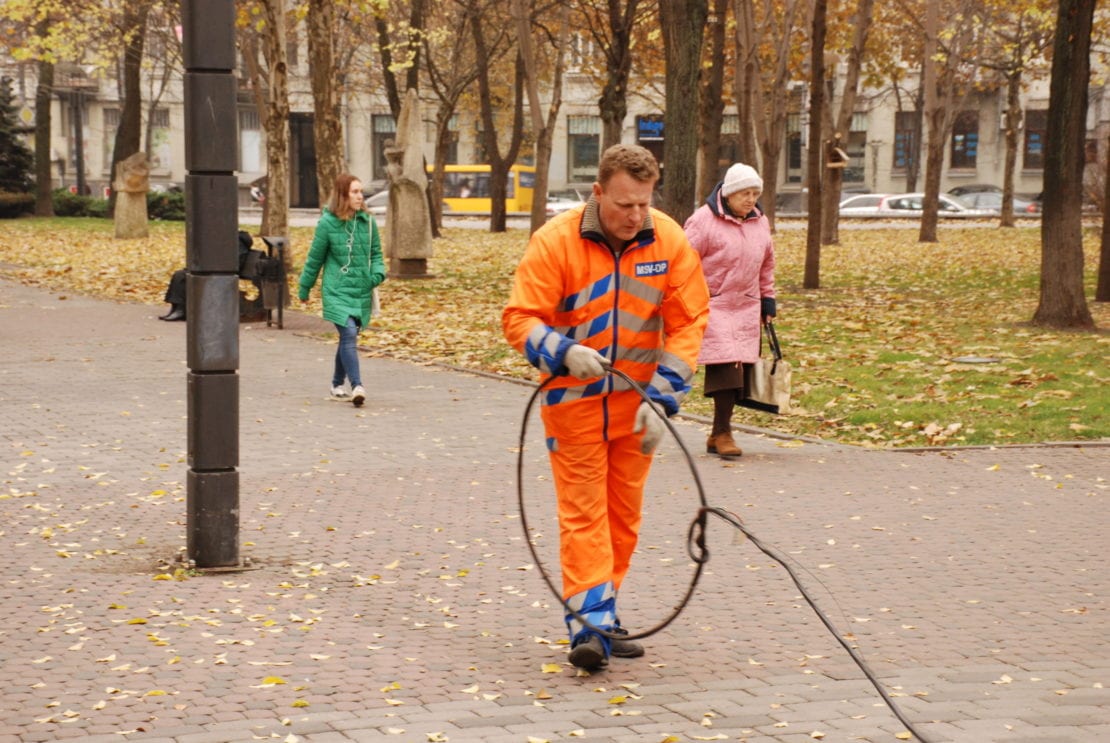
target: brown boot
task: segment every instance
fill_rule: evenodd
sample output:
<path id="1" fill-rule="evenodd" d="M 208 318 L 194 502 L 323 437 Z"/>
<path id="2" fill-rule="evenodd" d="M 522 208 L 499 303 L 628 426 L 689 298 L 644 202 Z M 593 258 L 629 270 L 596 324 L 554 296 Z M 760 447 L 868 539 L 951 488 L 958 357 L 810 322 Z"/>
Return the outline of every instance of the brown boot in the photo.
<path id="1" fill-rule="evenodd" d="M 726 432 L 709 436 L 707 440 L 706 451 L 711 454 L 715 454 L 724 458 L 733 458 L 742 456 L 742 451 L 733 439 L 731 432 Z"/>

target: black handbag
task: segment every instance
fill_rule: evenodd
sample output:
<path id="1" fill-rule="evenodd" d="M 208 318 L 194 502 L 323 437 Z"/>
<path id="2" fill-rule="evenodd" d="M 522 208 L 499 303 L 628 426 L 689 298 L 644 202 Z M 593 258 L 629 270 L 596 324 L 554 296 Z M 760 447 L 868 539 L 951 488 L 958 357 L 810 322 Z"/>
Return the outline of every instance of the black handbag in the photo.
<path id="1" fill-rule="evenodd" d="M 769 358 L 761 357 L 752 365 L 744 364 L 744 389 L 742 397 L 737 404 L 741 406 L 773 414 L 787 414 L 790 410 L 790 403 L 792 368 L 783 358 L 780 345 L 772 322 L 768 317 L 764 322 L 761 337 L 765 339 L 771 354 Z"/>

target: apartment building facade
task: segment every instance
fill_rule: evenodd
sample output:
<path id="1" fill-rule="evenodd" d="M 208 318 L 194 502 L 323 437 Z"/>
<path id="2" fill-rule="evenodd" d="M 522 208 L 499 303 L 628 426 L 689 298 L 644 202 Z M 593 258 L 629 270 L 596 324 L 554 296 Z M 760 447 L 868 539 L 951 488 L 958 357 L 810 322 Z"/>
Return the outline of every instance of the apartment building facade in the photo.
<path id="1" fill-rule="evenodd" d="M 111 183 L 110 163 L 120 109 L 120 96 L 115 80 L 76 65 L 58 65 L 52 107 L 51 172 L 54 186 L 75 190 L 81 180 L 88 194 L 105 195 Z M 891 193 L 906 191 L 915 158 L 922 163 L 923 151 L 914 111 L 899 110 L 896 97 L 883 90 L 864 90 L 841 146 L 850 157 L 844 172 L 845 190 Z M 1004 99 L 1002 91 L 981 93 L 960 103 L 946 147 L 941 190 L 968 183 L 1002 184 L 1005 158 Z M 598 90 L 590 77 L 572 70 L 565 80 L 550 169 L 550 189 L 591 184 L 600 154 L 601 121 L 597 108 Z M 384 150 L 395 135 L 395 123 L 383 96 L 365 92 L 347 92 L 344 102 L 344 151 L 349 169 L 371 184 L 386 179 Z M 144 100 L 144 139 L 150 156 L 152 188 L 180 187 L 185 178 L 183 98 L 179 73 L 156 95 Z M 318 208 L 312 128 L 313 116 L 305 56 L 293 53 L 290 59 L 290 206 Z M 1034 80 L 1022 94 L 1023 120 L 1019 131 L 1014 191 L 1035 194 L 1041 190 L 1049 80 Z M 236 131 L 211 134 L 237 138 L 242 203 L 249 203 L 249 186 L 266 176 L 265 132 L 244 75 Z M 805 179 L 806 137 L 805 84 L 796 84 L 783 94 L 791 97 L 780 171 L 772 175 L 784 195 L 801 192 Z M 643 144 L 662 160 L 666 135 L 660 86 L 643 86 L 630 98 L 621 141 Z M 447 162 L 484 163 L 477 111 L 459 111 L 452 121 Z M 1110 127 L 1110 87 L 1093 86 L 1087 123 L 1089 161 L 1104 159 Z M 0 74 L 12 79 L 21 122 L 28 126 L 34 121 L 35 66 L 8 61 L 0 65 Z M 726 110 L 718 161 L 721 172 L 737 158 L 738 116 Z M 428 162 L 434 159 L 433 102 L 426 103 Z M 154 91 L 159 69 L 147 69 L 144 91 Z M 531 150 L 526 147 L 520 161 L 530 163 Z"/>

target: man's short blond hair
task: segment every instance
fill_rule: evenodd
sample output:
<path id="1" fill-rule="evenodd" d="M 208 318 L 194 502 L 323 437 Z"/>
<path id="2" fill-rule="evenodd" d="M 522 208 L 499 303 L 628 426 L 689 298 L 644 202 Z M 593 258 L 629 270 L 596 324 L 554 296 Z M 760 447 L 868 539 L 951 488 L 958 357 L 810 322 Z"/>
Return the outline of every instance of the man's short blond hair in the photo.
<path id="1" fill-rule="evenodd" d="M 598 176 L 598 182 L 604 187 L 613 175 L 621 171 L 628 173 L 635 180 L 641 182 L 653 182 L 659 179 L 660 173 L 658 162 L 650 151 L 640 145 L 618 144 L 610 147 L 603 152 L 599 165 Z"/>

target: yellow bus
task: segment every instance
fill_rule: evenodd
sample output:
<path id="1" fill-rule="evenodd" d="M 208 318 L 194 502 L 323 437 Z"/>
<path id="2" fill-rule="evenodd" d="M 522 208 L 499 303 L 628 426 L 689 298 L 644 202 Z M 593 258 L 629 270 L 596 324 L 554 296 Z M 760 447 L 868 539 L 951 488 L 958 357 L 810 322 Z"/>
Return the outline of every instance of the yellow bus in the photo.
<path id="1" fill-rule="evenodd" d="M 465 165 L 461 164 L 448 164 L 444 166 L 444 184 L 443 201 L 450 212 L 461 213 L 486 214 L 491 213 L 490 186 L 490 164 Z M 530 214 L 532 206 L 535 180 L 535 167 L 526 165 L 511 165 L 508 176 L 506 198 L 506 213 L 511 214 Z M 434 167 L 429 164 L 428 171 L 431 176 Z"/>

